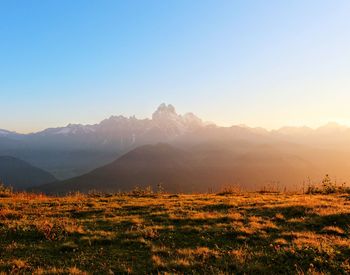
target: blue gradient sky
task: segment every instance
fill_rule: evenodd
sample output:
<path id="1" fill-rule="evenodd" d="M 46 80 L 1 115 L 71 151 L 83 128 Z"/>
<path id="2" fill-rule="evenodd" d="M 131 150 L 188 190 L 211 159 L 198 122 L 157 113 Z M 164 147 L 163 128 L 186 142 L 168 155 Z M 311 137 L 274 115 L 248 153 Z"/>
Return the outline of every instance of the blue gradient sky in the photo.
<path id="1" fill-rule="evenodd" d="M 227 125 L 244 123 L 253 126 L 275 128 L 285 125 L 305 125 L 316 126 L 331 121 L 350 124 L 350 1 L 325 1 L 319 0 L 279 1 L 204 1 L 185 0 L 157 1 L 38 1 L 0 1 L 0 128 L 25 132 L 35 131 L 51 126 L 60 126 L 70 123 L 95 123 L 114 114 L 135 115 L 139 117 L 149 117 L 154 109 L 162 102 L 172 103 L 181 112 L 192 111 L 204 119 Z"/>

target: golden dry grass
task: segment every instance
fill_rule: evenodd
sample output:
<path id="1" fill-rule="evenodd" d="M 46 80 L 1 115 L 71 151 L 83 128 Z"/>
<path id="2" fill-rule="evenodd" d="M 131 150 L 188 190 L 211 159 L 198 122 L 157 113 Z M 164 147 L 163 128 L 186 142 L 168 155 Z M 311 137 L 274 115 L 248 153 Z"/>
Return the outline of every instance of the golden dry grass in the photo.
<path id="1" fill-rule="evenodd" d="M 350 199 L 348 195 L 299 195 L 277 194 L 233 194 L 217 195 L 209 194 L 187 195 L 156 195 L 142 196 L 120 195 L 75 195 L 64 197 L 51 197 L 22 193 L 0 198 L 0 273 L 69 274 L 109 274 L 132 273 L 136 274 L 153 273 L 220 274 L 234 273 L 241 274 L 272 274 L 350 274 Z"/>

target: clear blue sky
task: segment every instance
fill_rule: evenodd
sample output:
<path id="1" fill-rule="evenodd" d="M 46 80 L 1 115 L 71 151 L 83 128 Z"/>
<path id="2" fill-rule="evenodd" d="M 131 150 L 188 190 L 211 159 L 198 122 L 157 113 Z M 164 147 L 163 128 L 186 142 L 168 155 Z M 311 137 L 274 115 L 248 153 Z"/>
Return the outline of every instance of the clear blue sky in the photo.
<path id="1" fill-rule="evenodd" d="M 51 126 L 60 126 L 70 123 L 95 123 L 111 115 L 121 114 L 147 118 L 161 102 L 172 103 L 181 112 L 192 111 L 204 119 L 227 125 L 244 123 L 253 126 L 276 128 L 283 125 L 305 125 L 316 126 L 332 120 L 350 124 L 350 1 L 327 0 L 273 1 L 168 0 L 148 1 L 71 1 L 7 0 L 0 3 L 0 128 L 25 132 L 35 131 Z"/>

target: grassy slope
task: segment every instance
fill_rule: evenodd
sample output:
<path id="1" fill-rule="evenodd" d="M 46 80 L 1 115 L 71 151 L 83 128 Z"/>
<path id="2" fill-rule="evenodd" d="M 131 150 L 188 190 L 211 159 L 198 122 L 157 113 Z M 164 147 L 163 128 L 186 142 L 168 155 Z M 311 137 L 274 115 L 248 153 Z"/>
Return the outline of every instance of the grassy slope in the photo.
<path id="1" fill-rule="evenodd" d="M 337 195 L 272 195 L 250 194 L 224 196 L 212 195 L 166 195 L 150 197 L 115 196 L 91 197 L 79 195 L 61 198 L 52 198 L 36 195 L 19 194 L 6 198 L 0 198 L 0 272 L 41 273 L 103 273 L 115 274 L 124 272 L 139 273 L 156 273 L 160 272 L 213 274 L 220 273 L 318 273 L 340 274 L 350 273 L 350 204 L 349 197 Z"/>

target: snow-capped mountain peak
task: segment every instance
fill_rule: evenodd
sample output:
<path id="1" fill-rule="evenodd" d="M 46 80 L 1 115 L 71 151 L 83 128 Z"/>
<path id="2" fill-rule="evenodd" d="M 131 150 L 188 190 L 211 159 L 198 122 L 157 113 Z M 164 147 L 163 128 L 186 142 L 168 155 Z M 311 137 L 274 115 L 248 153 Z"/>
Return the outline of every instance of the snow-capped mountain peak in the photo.
<path id="1" fill-rule="evenodd" d="M 183 115 L 183 119 L 187 125 L 190 125 L 195 127 L 199 127 L 204 126 L 204 124 L 202 120 L 198 117 L 192 113 L 187 113 Z"/>
<path id="2" fill-rule="evenodd" d="M 192 113 L 188 113 L 184 115 L 180 115 L 176 112 L 175 108 L 172 104 L 167 105 L 163 102 L 152 115 L 152 121 L 155 125 L 155 126 L 160 128 L 160 129 L 164 130 L 165 135 L 169 137 L 175 137 L 189 131 L 193 130 L 198 127 L 203 126 L 202 120 L 197 117 Z"/>
<path id="3" fill-rule="evenodd" d="M 33 134 L 35 135 L 46 136 L 55 135 L 53 136 L 60 135 L 66 136 L 70 135 L 81 134 L 86 134 L 90 133 L 95 132 L 95 126 L 93 125 L 72 124 L 70 124 L 66 125 L 68 126 L 63 127 L 53 128 L 49 128 L 41 132 Z"/>
<path id="4" fill-rule="evenodd" d="M 13 136 L 17 136 L 20 135 L 15 132 L 7 131 L 9 130 L 0 129 L 0 137 L 6 137 Z"/>
<path id="5" fill-rule="evenodd" d="M 171 104 L 167 105 L 164 103 L 162 103 L 153 114 L 152 117 L 153 120 L 165 119 L 175 119 L 179 117 L 179 116 L 176 112 L 175 107 L 172 105 Z"/>
<path id="6" fill-rule="evenodd" d="M 81 133 L 84 134 L 90 133 L 95 131 L 94 127 L 90 125 L 74 124 L 68 124 L 67 126 L 62 128 L 58 128 L 56 132 L 54 134 L 59 135 L 57 134 L 62 134 L 64 135 Z"/>
<path id="7" fill-rule="evenodd" d="M 10 132 L 6 130 L 0 129 L 0 136 L 6 136 L 10 134 Z"/>

